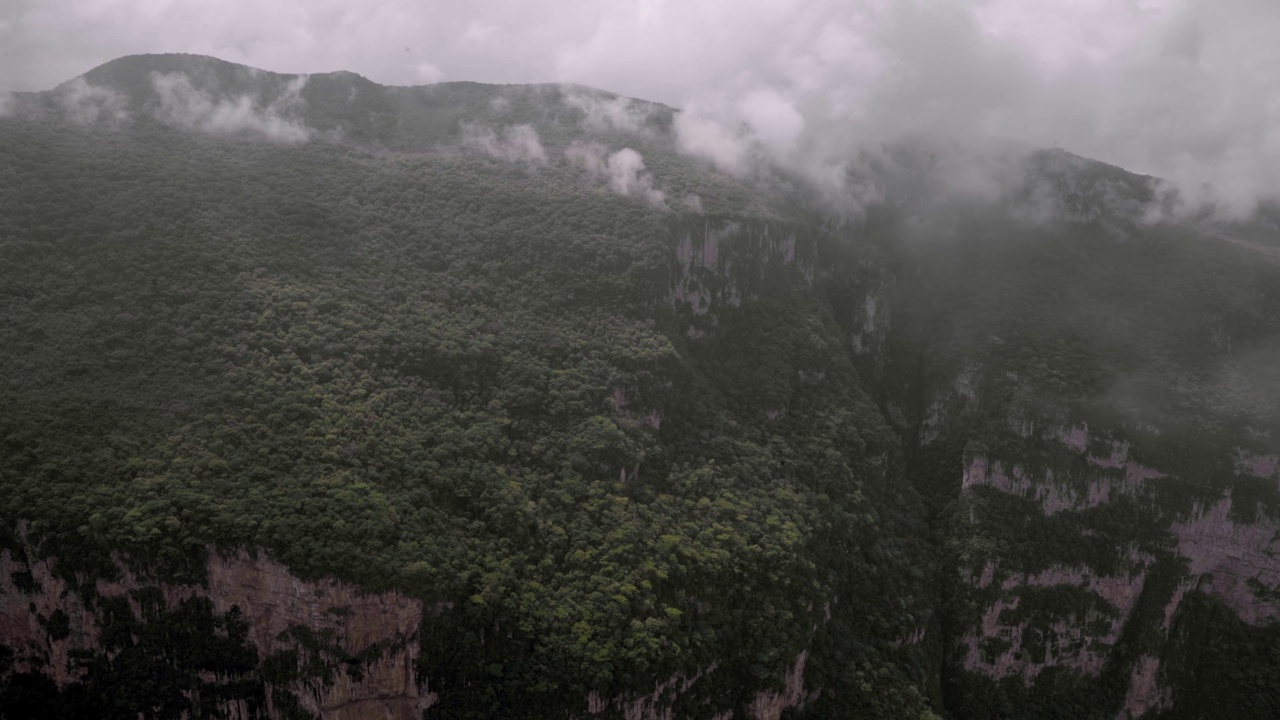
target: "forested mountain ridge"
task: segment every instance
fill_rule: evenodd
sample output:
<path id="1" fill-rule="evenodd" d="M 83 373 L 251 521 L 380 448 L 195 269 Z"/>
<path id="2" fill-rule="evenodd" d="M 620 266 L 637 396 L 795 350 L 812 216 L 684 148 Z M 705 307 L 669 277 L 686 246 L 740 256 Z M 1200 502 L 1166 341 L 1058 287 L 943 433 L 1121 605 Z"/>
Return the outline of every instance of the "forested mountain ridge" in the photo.
<path id="1" fill-rule="evenodd" d="M 854 218 L 831 213 L 783 170 L 733 178 L 678 150 L 671 109 L 582 88 L 456 85 L 388 89 L 348 73 L 286 77 L 194 56 L 140 56 L 112 62 L 49 93 L 16 97 L 0 122 L 0 383 L 4 540 L 4 705 L 12 717 L 108 707 L 118 715 L 500 717 L 591 716 L 764 717 L 1034 717 L 1199 716 L 1205 687 L 1232 694 L 1239 717 L 1270 717 L 1278 568 L 1269 558 L 1277 481 L 1272 366 L 1280 273 L 1256 247 L 1267 226 L 1215 227 L 1227 244 L 1188 224 L 1145 220 L 1157 196 L 1150 180 L 1054 151 L 1027 154 L 997 196 L 949 196 L 931 152 L 896 147 L 864 167 L 885 197 Z M 346 597 L 357 586 L 405 611 L 381 639 L 361 630 L 365 609 L 299 597 Z M 234 593 L 218 577 L 281 577 L 240 552 L 264 553 L 301 579 L 255 581 L 267 595 Z M 272 636 L 260 630 L 271 603 L 314 606 Z M 387 681 L 409 662 L 413 681 Z"/>

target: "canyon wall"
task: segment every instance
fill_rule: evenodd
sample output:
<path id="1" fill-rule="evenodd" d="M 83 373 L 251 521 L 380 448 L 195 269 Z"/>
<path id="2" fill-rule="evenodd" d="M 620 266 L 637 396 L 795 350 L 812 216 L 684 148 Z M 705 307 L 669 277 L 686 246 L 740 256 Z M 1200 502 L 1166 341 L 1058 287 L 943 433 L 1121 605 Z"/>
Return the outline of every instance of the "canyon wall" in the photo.
<path id="1" fill-rule="evenodd" d="M 222 708 L 225 717 L 281 717 L 281 700 L 323 720 L 410 720 L 431 706 L 436 696 L 416 683 L 417 635 L 423 612 L 422 602 L 395 592 L 371 594 L 335 580 L 302 581 L 277 562 L 241 551 L 228 557 L 209 551 L 206 586 L 153 584 L 120 566 L 118 580 L 96 580 L 90 593 L 83 593 L 56 573 L 56 559 L 27 561 L 8 549 L 0 550 L 0 644 L 13 650 L 15 672 L 44 672 L 60 689 L 83 680 L 89 669 L 77 660 L 102 647 L 105 599 L 125 599 L 135 618 L 146 617 L 147 589 L 158 590 L 166 609 L 173 610 L 191 598 L 207 598 L 218 615 L 236 613 L 248 622 L 248 639 L 255 651 L 259 667 L 284 662 L 293 678 L 277 688 L 266 675 L 258 674 L 263 683 L 262 706 L 242 699 Z M 230 681 L 203 670 L 205 681 Z"/>
<path id="2" fill-rule="evenodd" d="M 1280 524 L 1260 511 L 1246 519 L 1234 513 L 1232 485 L 1216 491 L 1189 483 L 1171 468 L 1152 468 L 1132 458 L 1129 445 L 1081 426 L 1043 427 L 1029 444 L 1040 443 L 1046 450 L 1015 461 L 982 454 L 969 457 L 961 482 L 961 504 L 968 514 L 962 533 L 970 540 L 991 541 L 985 558 L 974 557 L 965 570 L 965 592 L 972 602 L 959 653 L 963 670 L 1000 682 L 1016 681 L 1032 691 L 1043 674 L 1053 669 L 1073 673 L 1087 682 L 1103 683 L 1106 673 L 1123 677 L 1117 720 L 1136 718 L 1173 707 L 1178 698 L 1162 665 L 1174 641 L 1173 628 L 1187 593 L 1199 592 L 1226 606 L 1245 624 L 1262 627 L 1280 617 L 1280 597 L 1273 590 L 1280 582 Z M 1241 478 L 1274 479 L 1275 463 L 1237 450 L 1236 472 Z M 1036 537 L 1040 557 L 1032 561 L 1025 548 L 1001 543 L 1009 537 Z M 1181 510 L 1175 499 L 1189 492 L 1202 497 Z M 1009 532 L 1011 523 L 1033 528 Z"/>

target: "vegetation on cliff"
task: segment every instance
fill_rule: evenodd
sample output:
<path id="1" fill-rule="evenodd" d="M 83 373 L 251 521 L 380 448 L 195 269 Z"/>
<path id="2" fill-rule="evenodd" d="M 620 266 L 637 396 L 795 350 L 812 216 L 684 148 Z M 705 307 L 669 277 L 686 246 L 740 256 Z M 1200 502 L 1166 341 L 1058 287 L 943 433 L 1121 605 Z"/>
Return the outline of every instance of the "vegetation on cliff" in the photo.
<path id="1" fill-rule="evenodd" d="M 803 656 L 802 710 L 814 717 L 1116 716 L 1139 657 L 1163 653 L 1175 699 L 1197 684 L 1259 689 L 1278 665 L 1259 645 L 1245 662 L 1180 618 L 1165 642 L 1162 611 L 1186 569 L 1168 525 L 1230 489 L 1240 521 L 1277 516 L 1274 479 L 1240 473 L 1241 458 L 1268 456 L 1280 434 L 1272 340 L 1280 331 L 1280 271 L 1258 251 L 1207 238 L 1194 224 L 1146 223 L 1127 209 L 1153 200 L 1149 180 L 1056 153 L 1033 154 L 1024 166 L 1027 192 L 992 203 L 917 203 L 927 158 L 896 157 L 901 174 L 875 178 L 896 193 L 852 221 L 820 214 L 789 179 L 734 180 L 675 152 L 669 108 L 630 105 L 587 89 L 444 85 L 429 89 L 386 89 L 345 73 L 295 80 L 178 57 L 120 60 L 85 77 L 115 91 L 111 103 L 71 85 L 0 121 L 0 525 L 5 547 L 57 559 L 57 571 L 85 586 L 116 571 L 115 555 L 160 580 L 199 582 L 208 547 L 262 549 L 305 578 L 334 575 L 372 590 L 399 588 L 427 602 L 418 675 L 439 697 L 435 717 L 537 717 L 586 711 L 589 696 L 639 698 L 673 677 L 661 699 L 683 717 L 713 706 L 744 712 L 761 690 L 778 689 Z M 1131 622 L 1101 671 L 1056 666 L 1033 684 L 966 671 L 962 635 L 1004 591 L 1001 581 L 1070 567 L 1117 577 L 1150 556 Z M 1079 499 L 1104 470 L 1121 486 L 1129 466 L 1161 469 L 1162 483 L 1090 505 L 959 485 L 976 460 L 1041 479 L 1049 471 Z M 178 74 L 210 91 L 210 104 L 253 86 L 275 123 L 212 127 L 155 110 L 153 92 Z M 1049 625 L 1088 616 L 1101 637 L 1124 612 L 1075 583 L 1027 588 L 1001 620 Z M 236 654 L 240 622 L 191 605 L 138 619 L 164 628 L 188 615 Z M 149 657 L 148 631 L 130 626 L 102 656 L 84 659 L 91 685 L 129 657 Z M 1244 633 L 1212 596 L 1191 591 L 1187 613 L 1235 638 Z M 604 158 L 626 142 L 652 174 L 611 178 Z M 121 711 L 159 712 L 174 696 L 127 690 Z M 24 699 L 53 691 L 9 665 L 0 672 Z M 599 102 L 625 113 L 627 128 L 595 122 Z M 1006 638 L 986 638 L 980 649 L 992 661 L 1013 648 Z M 966 575 L 999 563 L 997 581 L 978 589 Z M 1044 639 L 1027 643 L 1028 658 L 1046 658 Z M 276 663 L 273 679 L 312 670 Z M 1271 706 L 1243 702 L 1242 717 Z"/>
<path id="2" fill-rule="evenodd" d="M 657 212 L 637 200 L 592 187 L 564 163 L 527 164 L 471 153 L 396 155 L 337 142 L 288 146 L 201 135 L 161 126 L 45 125 L 18 118 L 0 131 L 3 337 L 3 517 L 39 555 L 57 557 L 60 573 L 110 574 L 113 551 L 164 579 L 198 580 L 206 545 L 261 548 L 305 577 L 331 573 L 371 589 L 402 587 L 441 609 L 424 623 L 421 675 L 442 698 L 434 711 L 449 717 L 543 717 L 554 709 L 582 710 L 587 694 L 642 694 L 673 673 L 706 673 L 686 702 L 748 703 L 756 690 L 776 685 L 804 650 L 816 707 L 924 709 L 921 662 L 902 663 L 898 642 L 929 621 L 928 559 L 915 493 L 904 479 L 898 442 L 863 392 L 831 315 L 795 265 L 780 270 L 701 338 L 686 332 L 703 319 L 670 296 L 681 270 L 672 239 L 722 225 L 720 219 Z M 811 239 L 819 232 L 801 219 L 752 221 Z"/>

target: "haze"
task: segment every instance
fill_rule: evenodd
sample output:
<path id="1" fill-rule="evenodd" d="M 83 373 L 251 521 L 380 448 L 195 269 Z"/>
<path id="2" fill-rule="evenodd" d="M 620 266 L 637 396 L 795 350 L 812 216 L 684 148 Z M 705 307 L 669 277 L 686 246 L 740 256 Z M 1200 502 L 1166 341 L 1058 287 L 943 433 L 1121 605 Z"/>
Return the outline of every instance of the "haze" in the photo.
<path id="1" fill-rule="evenodd" d="M 824 160 L 912 133 L 976 141 L 1012 141 L 1067 150 L 1174 181 L 1193 194 L 1211 183 L 1213 195 L 1235 211 L 1248 212 L 1259 197 L 1280 193 L 1280 4 L 1263 0 L 1078 0 L 940 0 L 932 2 L 801 0 L 640 0 L 635 2 L 487 0 L 472 2 L 390 0 L 372 5 L 322 0 L 263 3 L 234 0 L 0 0 L 0 89 L 42 91 L 120 55 L 150 52 L 195 52 L 280 72 L 356 71 L 380 83 L 409 85 L 461 79 L 503 83 L 576 82 L 685 108 L 683 137 L 730 171 L 749 148 L 762 148 L 782 162 L 821 173 Z"/>

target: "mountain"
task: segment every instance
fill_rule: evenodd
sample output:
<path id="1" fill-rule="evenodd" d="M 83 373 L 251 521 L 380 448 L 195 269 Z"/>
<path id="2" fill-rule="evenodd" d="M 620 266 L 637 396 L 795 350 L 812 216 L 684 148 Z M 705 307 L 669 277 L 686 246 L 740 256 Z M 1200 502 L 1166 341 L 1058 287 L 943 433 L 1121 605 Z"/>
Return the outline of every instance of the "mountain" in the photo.
<path id="1" fill-rule="evenodd" d="M 916 139 L 849 158 L 844 199 L 783 163 L 728 175 L 677 138 L 678 110 L 584 87 L 453 84 L 385 88 L 351 73 L 280 75 L 197 56 L 122 57 L 49 92 L 13 97 L 0 133 L 0 717 L 651 718 L 912 717 L 997 718 L 1276 717 L 1280 682 L 1280 525 L 1280 276 L 1273 219 L 1234 223 L 1171 213 L 1160 182 L 1057 150 L 987 152 Z"/>
<path id="2" fill-rule="evenodd" d="M 116 118 L 252 137 L 298 142 L 313 138 L 376 145 L 394 151 L 420 151 L 458 142 L 468 125 L 539 123 L 547 143 L 567 143 L 582 136 L 575 126 L 589 114 L 613 111 L 613 118 L 595 117 L 597 129 L 625 115 L 655 132 L 669 131 L 673 109 L 658 104 L 621 98 L 589 87 L 558 85 L 495 86 L 469 82 L 454 82 L 415 87 L 380 86 L 353 72 L 294 75 L 278 74 L 203 56 L 171 54 L 128 56 L 105 64 L 46 93 L 17 95 L 20 107 L 53 116 L 95 121 Z"/>

